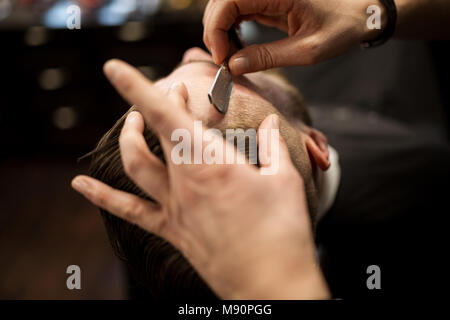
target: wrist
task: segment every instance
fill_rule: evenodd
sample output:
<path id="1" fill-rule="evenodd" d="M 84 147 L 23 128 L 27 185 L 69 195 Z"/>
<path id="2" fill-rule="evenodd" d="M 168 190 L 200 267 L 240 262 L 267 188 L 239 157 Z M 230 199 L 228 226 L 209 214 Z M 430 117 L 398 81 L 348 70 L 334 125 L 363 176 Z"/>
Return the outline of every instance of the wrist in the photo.
<path id="1" fill-rule="evenodd" d="M 276 299 L 299 300 L 303 299 L 310 300 L 315 300 L 330 299 L 331 295 L 324 277 L 320 268 L 316 260 L 314 250 L 308 254 L 301 256 L 296 254 L 297 258 L 287 261 L 284 258 L 281 264 L 280 259 L 274 257 L 264 265 L 260 265 L 241 283 L 246 285 L 233 292 L 231 298 L 234 299 L 244 299 L 271 300 Z"/>

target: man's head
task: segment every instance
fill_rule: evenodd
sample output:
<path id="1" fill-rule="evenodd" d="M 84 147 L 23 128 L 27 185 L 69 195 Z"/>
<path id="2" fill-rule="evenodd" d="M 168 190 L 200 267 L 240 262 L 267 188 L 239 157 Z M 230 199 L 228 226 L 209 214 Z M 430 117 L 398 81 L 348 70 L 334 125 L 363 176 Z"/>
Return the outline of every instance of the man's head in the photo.
<path id="1" fill-rule="evenodd" d="M 245 76 L 236 77 L 228 112 L 224 115 L 218 113 L 208 100 L 207 94 L 219 67 L 214 64 L 210 55 L 198 48 L 187 50 L 181 64 L 168 76 L 154 83 L 163 91 L 167 91 L 174 82 L 184 82 L 188 92 L 187 108 L 194 118 L 202 121 L 207 126 L 223 130 L 228 129 L 257 129 L 261 123 L 268 115 L 276 113 L 280 116 L 281 124 L 280 131 L 288 146 L 293 163 L 304 179 L 309 209 L 313 222 L 318 203 L 318 188 L 315 177 L 317 170 L 328 168 L 328 156 L 325 137 L 317 131 L 311 128 L 311 121 L 301 95 L 279 73 L 273 72 L 258 73 Z M 147 290 L 150 296 L 155 299 L 174 297 L 215 297 L 210 290 L 180 253 L 166 241 L 118 218 L 102 210 L 109 237 L 114 248 L 119 257 L 126 261 L 135 282 Z M 123 169 L 119 148 L 119 136 L 126 114 L 114 126 L 101 140 L 92 154 L 90 175 L 118 189 L 149 199 L 126 175 Z M 149 128 L 145 128 L 144 135 L 151 151 L 163 161 L 171 161 L 164 158 L 159 141 Z"/>

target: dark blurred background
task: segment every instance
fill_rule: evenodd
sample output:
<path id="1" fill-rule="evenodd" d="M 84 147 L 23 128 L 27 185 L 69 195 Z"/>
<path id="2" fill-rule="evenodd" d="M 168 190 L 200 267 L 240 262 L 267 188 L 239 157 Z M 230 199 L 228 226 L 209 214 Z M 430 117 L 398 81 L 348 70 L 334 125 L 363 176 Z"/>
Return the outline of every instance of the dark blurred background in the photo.
<path id="1" fill-rule="evenodd" d="M 102 65 L 110 58 L 120 58 L 136 66 L 152 80 L 170 72 L 180 60 L 185 50 L 194 46 L 202 46 L 202 29 L 201 20 L 205 1 L 191 0 L 157 0 L 11 1 L 0 0 L 0 121 L 1 151 L 0 178 L 0 298 L 21 299 L 124 298 L 128 295 L 122 266 L 112 253 L 99 215 L 96 210 L 70 188 L 70 179 L 78 173 L 86 172 L 88 163 L 76 160 L 91 150 L 98 140 L 129 107 L 117 94 L 102 75 Z M 82 273 L 82 290 L 67 290 L 66 285 L 66 267 L 72 264 L 80 265 Z M 68 15 L 65 8 L 75 3 L 82 9 L 81 29 L 68 29 L 66 25 Z"/>
<path id="2" fill-rule="evenodd" d="M 170 72 L 179 62 L 185 50 L 194 46 L 203 47 L 201 18 L 207 0 L 81 0 L 77 1 L 47 0 L 0 0 L 0 227 L 0 299 L 120 299 L 130 297 L 125 269 L 113 254 L 97 210 L 69 187 L 73 175 L 86 172 L 88 162 L 76 160 L 91 150 L 99 139 L 129 107 L 111 87 L 102 74 L 102 66 L 109 58 L 120 58 L 136 66 L 150 79 L 156 79 Z M 427 216 L 416 221 L 439 221 L 439 214 L 448 214 L 448 203 L 444 212 L 439 212 L 440 200 L 444 202 L 449 186 L 442 187 L 433 181 L 449 181 L 448 170 L 442 171 L 433 161 L 445 152 L 444 163 L 448 159 L 449 97 L 449 50 L 444 42 L 403 41 L 393 40 L 382 47 L 365 51 L 357 48 L 340 57 L 313 67 L 290 68 L 285 73 L 301 90 L 309 103 L 316 127 L 326 133 L 332 145 L 338 146 L 344 170 L 355 171 L 357 175 L 348 189 L 350 194 L 364 186 L 382 198 L 381 216 L 359 215 L 362 209 L 353 203 L 341 205 L 341 211 L 350 215 L 332 214 L 319 225 L 318 238 L 330 251 L 328 280 L 341 298 L 355 287 L 366 293 L 364 269 L 359 264 L 343 263 L 355 257 L 363 257 L 362 266 L 374 263 L 376 255 L 365 247 L 364 236 L 374 239 L 374 248 L 379 244 L 377 236 L 386 234 L 378 228 L 380 224 L 389 225 L 388 230 L 394 230 L 386 244 L 401 243 L 387 259 L 400 271 L 408 267 L 396 253 L 416 234 L 404 224 L 412 206 Z M 375 173 L 369 153 L 365 164 L 363 154 L 371 148 L 370 140 L 377 140 L 380 159 L 401 164 L 412 162 L 412 157 L 425 159 L 418 169 L 390 174 L 391 179 L 377 185 L 368 183 L 365 173 Z M 420 200 L 433 212 L 426 212 L 413 201 L 409 205 L 396 203 L 400 224 L 393 224 L 382 215 L 392 208 L 381 192 L 400 181 L 399 188 L 412 184 L 415 194 L 423 195 L 427 190 L 431 195 Z M 402 132 L 400 147 L 416 140 L 439 147 L 436 152 L 420 155 L 420 148 L 412 149 L 413 157 L 387 153 L 390 138 L 384 135 L 387 127 Z M 242 35 L 248 43 L 272 40 L 282 37 L 280 33 L 248 23 L 242 27 Z M 80 265 L 82 272 L 82 290 L 67 290 L 66 285 L 66 267 L 73 264 Z M 81 29 L 67 29 L 67 9 L 73 3 L 81 8 Z M 414 181 L 412 175 L 421 170 L 428 174 L 427 184 Z M 382 170 L 390 167 L 378 162 Z M 370 135 L 363 131 L 370 128 Z M 373 201 L 358 201 L 363 204 Z"/>

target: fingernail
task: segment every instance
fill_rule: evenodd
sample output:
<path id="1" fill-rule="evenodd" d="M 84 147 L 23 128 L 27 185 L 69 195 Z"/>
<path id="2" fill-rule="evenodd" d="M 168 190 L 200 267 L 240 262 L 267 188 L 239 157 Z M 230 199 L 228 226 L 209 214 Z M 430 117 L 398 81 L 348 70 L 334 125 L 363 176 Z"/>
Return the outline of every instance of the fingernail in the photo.
<path id="1" fill-rule="evenodd" d="M 104 72 L 107 77 L 112 81 L 114 81 L 117 77 L 120 72 L 120 68 L 118 63 L 114 60 L 109 60 L 104 66 Z"/>
<path id="2" fill-rule="evenodd" d="M 136 122 L 138 119 L 139 115 L 137 111 L 133 111 L 131 112 L 130 112 L 126 119 L 126 122 L 131 123 Z"/>
<path id="3" fill-rule="evenodd" d="M 232 63 L 231 68 L 233 69 L 233 73 L 237 73 L 242 74 L 248 72 L 248 71 L 250 67 L 249 59 L 245 57 L 239 57 L 235 59 L 234 59 Z"/>
<path id="4" fill-rule="evenodd" d="M 90 186 L 86 179 L 79 177 L 73 178 L 72 185 L 77 191 L 82 192 L 86 192 L 89 188 Z"/>
<path id="5" fill-rule="evenodd" d="M 280 127 L 280 120 L 278 116 L 279 115 L 274 115 L 276 114 L 272 115 L 272 126 L 273 124 L 274 128 L 279 129 Z"/>
<path id="6" fill-rule="evenodd" d="M 215 48 L 211 48 L 211 54 L 213 58 L 214 63 L 219 64 L 220 64 L 224 61 L 219 61 L 218 58 L 219 56 L 216 49 Z"/>
<path id="7" fill-rule="evenodd" d="M 211 48 L 211 54 L 213 58 L 214 62 L 217 58 L 216 50 L 213 48 Z"/>

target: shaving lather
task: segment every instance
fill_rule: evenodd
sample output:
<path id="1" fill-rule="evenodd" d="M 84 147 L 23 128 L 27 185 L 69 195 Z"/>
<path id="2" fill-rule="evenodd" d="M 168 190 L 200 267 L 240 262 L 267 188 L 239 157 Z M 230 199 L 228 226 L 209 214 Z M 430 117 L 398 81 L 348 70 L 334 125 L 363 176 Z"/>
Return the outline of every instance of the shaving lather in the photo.
<path id="1" fill-rule="evenodd" d="M 220 113 L 225 114 L 227 112 L 232 91 L 233 87 L 233 83 L 231 74 L 229 69 L 228 62 L 229 58 L 236 52 L 243 48 L 242 41 L 241 41 L 236 29 L 233 27 L 228 31 L 229 38 L 231 43 L 229 53 L 223 64 L 220 67 L 218 71 L 208 95 L 210 102 Z"/>

